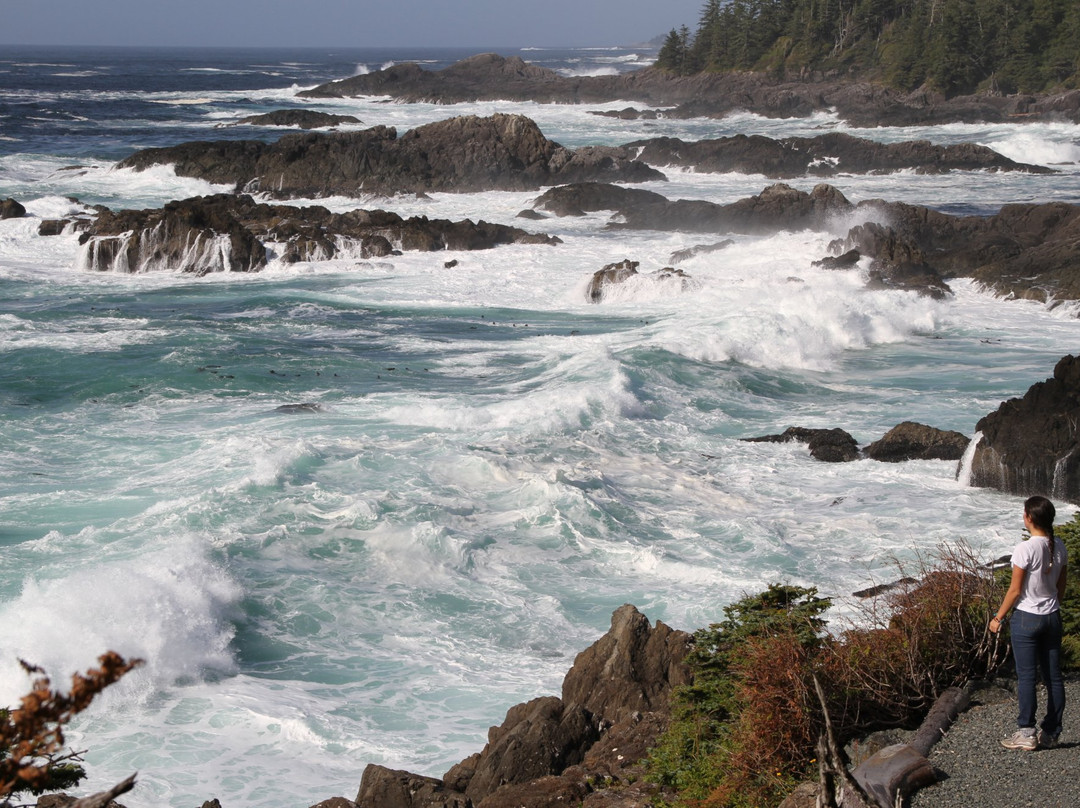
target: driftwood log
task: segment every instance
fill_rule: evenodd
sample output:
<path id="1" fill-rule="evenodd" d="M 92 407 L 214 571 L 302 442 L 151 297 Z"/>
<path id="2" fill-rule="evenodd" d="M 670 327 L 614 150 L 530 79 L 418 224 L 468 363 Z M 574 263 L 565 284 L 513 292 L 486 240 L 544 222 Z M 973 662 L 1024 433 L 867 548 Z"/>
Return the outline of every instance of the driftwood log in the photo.
<path id="1" fill-rule="evenodd" d="M 820 788 L 817 801 L 818 808 L 892 808 L 903 803 L 914 791 L 937 782 L 937 774 L 926 757 L 935 743 L 945 734 L 956 718 L 970 704 L 970 688 L 949 688 L 939 696 L 910 742 L 888 746 L 871 756 L 849 774 L 843 750 L 836 743 L 820 686 L 815 680 L 819 699 L 825 712 L 825 731 L 819 741 L 819 762 Z"/>

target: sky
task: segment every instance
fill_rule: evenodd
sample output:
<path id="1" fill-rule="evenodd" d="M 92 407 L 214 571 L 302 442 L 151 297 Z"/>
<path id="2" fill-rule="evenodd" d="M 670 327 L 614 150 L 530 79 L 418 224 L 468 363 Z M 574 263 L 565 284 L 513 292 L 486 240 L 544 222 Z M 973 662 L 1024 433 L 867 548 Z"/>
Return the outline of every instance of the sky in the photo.
<path id="1" fill-rule="evenodd" d="M 303 46 L 321 47 L 438 46 L 471 47 L 613 46 L 639 44 L 685 24 L 694 30 L 705 0 L 98 0 L 0 0 L 0 45 L 222 46 L 227 47 Z"/>

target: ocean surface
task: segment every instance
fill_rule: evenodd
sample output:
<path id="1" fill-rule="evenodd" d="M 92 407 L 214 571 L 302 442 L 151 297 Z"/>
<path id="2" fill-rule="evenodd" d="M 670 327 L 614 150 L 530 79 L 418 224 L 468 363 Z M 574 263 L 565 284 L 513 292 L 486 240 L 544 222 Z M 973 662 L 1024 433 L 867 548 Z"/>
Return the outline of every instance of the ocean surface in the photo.
<path id="1" fill-rule="evenodd" d="M 158 169 L 136 174 L 113 166 L 136 149 L 196 139 L 279 138 L 283 130 L 230 125 L 245 115 L 302 106 L 407 129 L 460 114 L 525 113 L 563 145 L 616 144 L 651 136 L 810 135 L 837 130 L 884 141 L 976 142 L 1059 173 L 842 176 L 832 181 L 851 201 L 876 198 L 926 204 L 947 212 L 990 214 L 1007 202 L 1080 201 L 1080 126 L 1062 123 L 854 129 L 830 114 L 776 121 L 741 113 L 722 120 L 621 121 L 588 113 L 627 105 L 397 104 L 380 97 L 308 102 L 297 91 L 406 59 L 441 68 L 472 52 L 445 50 L 152 50 L 0 48 L 0 197 L 22 201 L 29 216 L 0 222 L 0 701 L 12 705 L 30 684 L 17 659 L 42 664 L 59 684 L 108 649 L 147 660 L 76 722 L 68 741 L 87 752 L 85 794 L 140 772 L 127 806 L 190 808 L 216 796 L 226 808 L 303 808 L 333 795 L 354 796 L 367 762 L 435 776 L 476 750 L 512 704 L 556 692 L 575 655 L 605 631 L 612 611 L 624 603 L 687 631 L 721 618 L 726 603 L 778 581 L 814 586 L 837 599 L 836 621 L 849 612 L 851 591 L 896 577 L 898 567 L 961 539 L 987 560 L 1008 551 L 1022 532 L 1019 499 L 958 483 L 956 462 L 820 464 L 801 445 L 742 442 L 792 426 L 845 428 L 864 446 L 906 419 L 972 434 L 980 417 L 1050 375 L 1057 359 L 1080 348 L 1077 306 L 999 300 L 962 281 L 947 302 L 863 289 L 865 268 L 826 272 L 811 265 L 848 226 L 747 238 L 679 265 L 694 278 L 686 294 L 641 280 L 598 306 L 585 302 L 585 283 L 603 265 L 630 257 L 646 272 L 670 264 L 672 252 L 724 237 L 606 230 L 607 214 L 525 223 L 565 243 L 270 267 L 255 275 L 111 274 L 80 270 L 77 236 L 39 237 L 38 223 L 101 205 L 139 209 L 224 189 Z M 378 206 L 411 215 L 510 223 L 538 194 L 494 192 L 385 200 L 318 199 L 333 210 Z M 646 66 L 656 54 L 644 49 L 502 50 L 569 74 L 603 74 Z M 734 202 L 770 185 L 766 177 L 667 171 L 668 181 L 641 186 L 674 197 Z M 320 411 L 284 413 L 278 407 L 306 402 Z M 809 191 L 816 179 L 788 182 Z"/>

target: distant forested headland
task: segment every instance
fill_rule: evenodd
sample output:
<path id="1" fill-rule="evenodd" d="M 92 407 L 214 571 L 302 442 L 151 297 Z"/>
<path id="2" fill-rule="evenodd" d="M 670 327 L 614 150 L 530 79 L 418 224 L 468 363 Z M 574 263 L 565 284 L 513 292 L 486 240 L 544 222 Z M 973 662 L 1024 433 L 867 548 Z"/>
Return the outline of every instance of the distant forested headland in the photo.
<path id="1" fill-rule="evenodd" d="M 706 0 L 696 33 L 685 26 L 669 33 L 658 55 L 656 67 L 681 75 L 709 72 L 747 71 L 764 72 L 787 78 L 854 78 L 879 81 L 906 91 L 925 86 L 952 96 L 976 92 L 1033 93 L 1080 87 L 1080 3 L 1075 0 Z"/>

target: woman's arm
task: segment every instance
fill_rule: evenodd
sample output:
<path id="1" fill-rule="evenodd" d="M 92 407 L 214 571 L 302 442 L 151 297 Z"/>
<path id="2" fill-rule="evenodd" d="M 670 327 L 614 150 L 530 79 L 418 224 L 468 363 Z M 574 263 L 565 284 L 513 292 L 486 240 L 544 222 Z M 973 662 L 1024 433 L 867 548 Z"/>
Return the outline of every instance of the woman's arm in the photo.
<path id="1" fill-rule="evenodd" d="M 1062 569 L 1060 573 L 1057 585 L 1059 604 L 1063 601 L 1065 594 L 1067 579 L 1067 563 Z"/>
<path id="2" fill-rule="evenodd" d="M 1010 586 L 996 615 L 990 622 L 990 630 L 995 633 L 999 632 L 1004 618 L 1020 598 L 1026 573 L 1025 569 L 1013 565 L 1011 575 Z M 1065 578 L 1065 573 L 1063 569 L 1061 579 Z"/>

